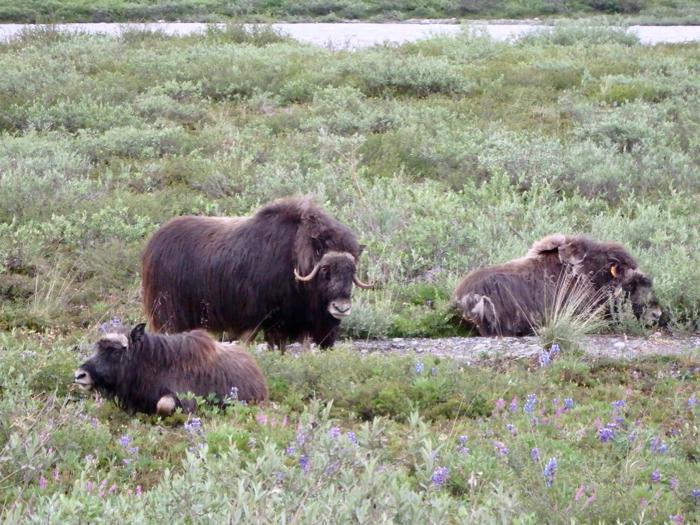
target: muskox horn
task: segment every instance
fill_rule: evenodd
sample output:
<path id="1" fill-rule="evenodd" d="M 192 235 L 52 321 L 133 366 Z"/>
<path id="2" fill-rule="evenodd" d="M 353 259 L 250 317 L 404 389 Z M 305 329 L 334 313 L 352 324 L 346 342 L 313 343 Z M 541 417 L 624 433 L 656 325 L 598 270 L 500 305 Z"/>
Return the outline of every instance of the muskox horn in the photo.
<path id="1" fill-rule="evenodd" d="M 362 282 L 357 275 L 354 275 L 353 280 L 356 286 L 363 289 L 370 289 L 374 287 L 374 283 L 370 283 L 370 284 Z"/>
<path id="2" fill-rule="evenodd" d="M 313 279 L 317 273 L 320 267 L 320 262 L 318 262 L 307 276 L 303 276 L 298 272 L 297 268 L 294 268 L 294 275 L 296 280 L 302 282 L 307 282 Z"/>

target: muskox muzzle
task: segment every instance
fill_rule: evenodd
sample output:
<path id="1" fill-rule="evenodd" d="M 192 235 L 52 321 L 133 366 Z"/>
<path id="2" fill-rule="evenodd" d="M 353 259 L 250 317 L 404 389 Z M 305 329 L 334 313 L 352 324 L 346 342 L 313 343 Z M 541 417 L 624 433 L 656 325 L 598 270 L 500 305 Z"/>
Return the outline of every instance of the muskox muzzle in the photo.
<path id="1" fill-rule="evenodd" d="M 94 386 L 94 382 L 89 372 L 79 367 L 74 373 L 74 383 L 78 385 L 82 389 L 86 390 L 90 390 Z"/>

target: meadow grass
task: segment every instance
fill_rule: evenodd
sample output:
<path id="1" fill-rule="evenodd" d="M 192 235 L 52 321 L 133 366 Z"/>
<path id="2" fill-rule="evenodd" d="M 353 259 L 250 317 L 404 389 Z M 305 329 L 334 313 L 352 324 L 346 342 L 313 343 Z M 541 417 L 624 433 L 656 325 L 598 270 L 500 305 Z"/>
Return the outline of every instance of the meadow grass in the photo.
<path id="1" fill-rule="evenodd" d="M 698 490 L 700 362 L 697 357 L 648 358 L 628 362 L 590 361 L 564 351 L 543 366 L 532 360 L 466 366 L 428 356 L 359 355 L 342 347 L 319 354 L 285 355 L 266 351 L 256 355 L 270 383 L 271 402 L 263 406 L 230 405 L 225 408 L 204 408 L 195 417 L 178 413 L 165 419 L 127 416 L 112 404 L 66 388 L 71 369 L 88 351 L 86 340 L 17 332 L 0 336 L 3 393 L 0 399 L 0 498 L 4 523 L 163 522 L 187 523 L 268 522 L 299 523 L 563 523 L 666 522 L 679 515 L 689 524 L 700 519 L 700 497 Z"/>
<path id="2" fill-rule="evenodd" d="M 353 317 L 344 324 L 344 335 L 355 337 L 444 335 L 456 333 L 448 300 L 457 280 L 471 269 L 521 256 L 535 239 L 559 231 L 624 242 L 651 276 L 674 329 L 697 330 L 700 307 L 698 122 L 700 47 L 696 44 L 643 47 L 624 33 L 576 26 L 505 45 L 474 34 L 352 52 L 334 52 L 295 43 L 266 32 L 251 34 L 237 26 L 181 38 L 131 31 L 119 39 L 41 31 L 0 46 L 0 464 L 0 498 L 4 522 L 294 522 L 516 523 L 645 521 L 698 520 L 698 354 L 624 362 L 588 360 L 565 351 L 554 359 L 470 366 L 424 357 L 358 356 L 342 348 L 318 355 L 257 355 L 270 384 L 271 405 L 203 409 L 196 420 L 179 413 L 166 420 L 131 416 L 70 388 L 73 369 L 87 356 L 99 324 L 116 315 L 130 322 L 143 321 L 139 295 L 139 257 L 147 237 L 166 220 L 181 213 L 245 215 L 273 197 L 310 192 L 333 214 L 352 227 L 367 246 L 360 263 L 361 275 L 382 284 L 376 291 L 357 291 Z"/>
<path id="3" fill-rule="evenodd" d="M 446 18 L 465 18 L 476 19 L 591 16 L 596 14 L 631 16 L 645 22 L 697 23 L 700 18 L 700 11 L 695 0 L 426 0 L 418 2 L 378 0 L 250 0 L 234 2 L 223 0 L 96 0 L 0 0 L 0 21 L 22 23 L 160 21 L 267 21 L 279 19 L 297 21 L 309 20 L 320 21 L 361 20 L 388 21 L 392 20 Z"/>

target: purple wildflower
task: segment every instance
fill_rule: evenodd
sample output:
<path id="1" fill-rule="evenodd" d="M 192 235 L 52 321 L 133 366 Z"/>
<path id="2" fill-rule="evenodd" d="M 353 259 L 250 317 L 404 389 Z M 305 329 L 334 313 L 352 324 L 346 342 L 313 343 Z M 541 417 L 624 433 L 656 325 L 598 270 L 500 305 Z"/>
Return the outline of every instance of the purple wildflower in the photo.
<path id="1" fill-rule="evenodd" d="M 540 453 L 539 448 L 535 447 L 531 449 L 530 455 L 533 462 L 538 462 L 540 458 Z"/>
<path id="2" fill-rule="evenodd" d="M 92 417 L 90 423 L 93 428 L 96 428 L 98 425 L 98 419 L 94 417 Z"/>
<path id="3" fill-rule="evenodd" d="M 573 399 L 569 398 L 565 398 L 564 401 L 564 406 L 566 410 L 570 410 L 574 408 L 574 403 Z"/>
<path id="4" fill-rule="evenodd" d="M 509 410 L 512 412 L 516 412 L 518 409 L 518 398 L 514 396 L 511 401 L 509 406 Z"/>
<path id="5" fill-rule="evenodd" d="M 123 447 L 125 448 L 128 447 L 131 441 L 131 437 L 127 435 L 122 435 L 119 440 L 119 444 Z"/>
<path id="6" fill-rule="evenodd" d="M 552 457 L 548 462 L 544 470 L 544 477 L 547 487 L 551 487 L 553 484 L 554 478 L 556 474 L 557 466 L 557 462 L 556 458 Z"/>
<path id="7" fill-rule="evenodd" d="M 500 398 L 496 401 L 495 406 L 496 410 L 501 411 L 505 408 L 505 400 L 502 398 Z"/>
<path id="8" fill-rule="evenodd" d="M 184 423 L 184 427 L 187 432 L 193 433 L 197 433 L 201 431 L 202 423 L 200 418 L 195 417 L 190 419 Z"/>
<path id="9" fill-rule="evenodd" d="M 697 399 L 697 397 L 695 393 L 693 393 L 688 400 L 687 404 L 689 408 L 692 408 L 698 405 L 699 403 Z"/>
<path id="10" fill-rule="evenodd" d="M 548 350 L 541 350 L 538 357 L 539 366 L 541 367 L 545 367 L 549 365 L 551 361 L 550 356 L 550 354 L 546 351 Z"/>
<path id="11" fill-rule="evenodd" d="M 684 521 L 684 520 L 683 516 L 679 514 L 680 515 L 673 515 L 669 516 L 669 519 L 674 523 L 682 524 Z"/>
<path id="12" fill-rule="evenodd" d="M 340 436 L 341 432 L 341 431 L 340 427 L 334 426 L 336 427 L 332 427 L 329 431 L 328 434 L 332 439 L 336 439 Z"/>
<path id="13" fill-rule="evenodd" d="M 92 481 L 87 481 L 85 484 L 85 488 L 86 492 L 91 493 L 93 489 L 94 485 Z"/>
<path id="14" fill-rule="evenodd" d="M 47 488 L 47 483 L 48 485 L 47 479 L 42 475 L 39 480 L 39 488 L 42 489 L 42 490 Z"/>
<path id="15" fill-rule="evenodd" d="M 661 479 L 661 475 L 658 469 L 652 472 L 650 476 L 651 482 L 656 483 L 660 481 Z"/>
<path id="16" fill-rule="evenodd" d="M 302 431 L 298 431 L 296 437 L 296 441 L 298 446 L 302 446 L 305 442 L 306 440 L 306 436 Z"/>
<path id="17" fill-rule="evenodd" d="M 53 478 L 55 481 L 59 481 L 60 477 L 60 472 L 58 467 L 57 465 L 54 469 L 53 474 Z"/>
<path id="18" fill-rule="evenodd" d="M 417 374 L 421 374 L 424 370 L 425 366 L 422 361 L 417 361 L 415 364 L 415 373 Z"/>
<path id="19" fill-rule="evenodd" d="M 650 444 L 650 448 L 653 453 L 658 454 L 662 454 L 668 451 L 668 445 L 662 441 L 659 437 L 655 437 Z"/>
<path id="20" fill-rule="evenodd" d="M 468 440 L 468 436 L 464 435 L 460 435 L 458 438 L 458 443 L 459 441 L 460 445 L 465 445 Z"/>
<path id="21" fill-rule="evenodd" d="M 286 454 L 290 456 L 294 454 L 296 450 L 296 448 L 292 445 L 290 445 L 286 450 Z"/>
<path id="22" fill-rule="evenodd" d="M 351 431 L 347 431 L 349 432 L 346 432 L 346 436 L 349 441 L 354 444 L 357 444 L 357 438 L 355 433 Z"/>
<path id="23" fill-rule="evenodd" d="M 136 487 L 135 494 L 138 498 L 139 495 L 140 497 L 142 493 L 142 489 L 141 485 L 137 485 Z"/>
<path id="24" fill-rule="evenodd" d="M 140 447 L 129 447 L 128 449 L 128 453 L 134 455 L 138 454 L 139 448 Z"/>
<path id="25" fill-rule="evenodd" d="M 109 488 L 108 490 L 108 494 L 111 495 L 115 494 L 117 490 L 117 486 L 116 484 L 112 484 Z"/>
<path id="26" fill-rule="evenodd" d="M 310 464 L 309 459 L 307 455 L 302 455 L 299 460 L 299 464 L 302 471 L 302 472 L 306 473 L 308 472 L 310 468 Z"/>
<path id="27" fill-rule="evenodd" d="M 693 488 L 691 492 L 691 496 L 696 500 L 696 504 L 699 500 L 700 502 L 700 490 L 699 488 Z"/>
<path id="28" fill-rule="evenodd" d="M 493 441 L 493 444 L 497 451 L 501 456 L 503 456 L 507 455 L 509 451 L 506 445 L 503 443 L 499 441 Z"/>
<path id="29" fill-rule="evenodd" d="M 527 395 L 527 399 L 525 404 L 523 408 L 524 412 L 530 415 L 532 415 L 533 414 L 536 407 L 537 402 L 537 398 L 535 394 L 534 393 Z"/>
<path id="30" fill-rule="evenodd" d="M 678 488 L 679 482 L 677 478 L 672 478 L 671 480 L 670 478 L 669 484 L 671 488 L 671 489 L 675 491 Z"/>
<path id="31" fill-rule="evenodd" d="M 448 467 L 437 467 L 434 471 L 432 477 L 432 483 L 437 487 L 441 487 L 449 476 L 449 471 Z"/>
<path id="32" fill-rule="evenodd" d="M 627 405 L 626 404 L 625 400 L 618 400 L 611 403 L 611 405 L 614 410 L 619 410 L 625 407 Z"/>
<path id="33" fill-rule="evenodd" d="M 557 356 L 558 356 L 561 350 L 559 344 L 554 342 L 551 346 L 550 351 L 550 358 L 553 359 Z"/>
<path id="34" fill-rule="evenodd" d="M 598 431 L 598 437 L 601 443 L 605 443 L 610 441 L 614 439 L 614 429 L 608 426 L 604 426 L 606 427 L 601 427 Z"/>
<path id="35" fill-rule="evenodd" d="M 516 430 L 514 425 L 510 423 L 509 422 L 506 426 L 507 430 L 513 435 L 517 434 L 516 433 Z"/>

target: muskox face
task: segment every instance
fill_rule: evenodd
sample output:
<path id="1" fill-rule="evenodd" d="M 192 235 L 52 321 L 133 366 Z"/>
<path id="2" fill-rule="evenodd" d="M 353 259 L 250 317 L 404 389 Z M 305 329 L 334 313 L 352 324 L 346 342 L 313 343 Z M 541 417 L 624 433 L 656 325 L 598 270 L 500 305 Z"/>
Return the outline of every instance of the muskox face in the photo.
<path id="1" fill-rule="evenodd" d="M 569 266 L 575 275 L 586 276 L 596 289 L 608 289 L 612 291 L 614 297 L 620 297 L 630 301 L 635 316 L 646 324 L 655 324 L 662 318 L 662 311 L 652 289 L 652 279 L 647 275 L 639 270 L 636 261 L 623 247 L 615 243 L 599 243 L 583 238 L 577 238 L 559 246 L 559 256 L 561 261 Z"/>
<path id="2" fill-rule="evenodd" d="M 662 317 L 663 313 L 662 309 L 652 289 L 652 279 L 645 274 L 637 270 L 629 270 L 624 277 L 620 287 L 626 298 L 630 301 L 635 317 L 641 321 L 646 325 L 658 324 Z"/>
<path id="3" fill-rule="evenodd" d="M 329 314 L 338 320 L 351 315 L 351 295 L 353 283 L 361 287 L 366 288 L 371 286 L 360 281 L 356 274 L 356 267 L 355 258 L 348 252 L 327 252 L 307 276 L 301 276 L 295 268 L 294 273 L 298 282 L 307 283 L 309 292 L 314 295 L 318 304 L 325 306 Z"/>
<path id="4" fill-rule="evenodd" d="M 103 336 L 95 345 L 96 353 L 74 372 L 74 381 L 80 387 L 86 390 L 96 389 L 108 391 L 113 391 L 116 387 L 122 359 L 128 348 L 128 338 L 122 334 L 111 333 Z"/>

